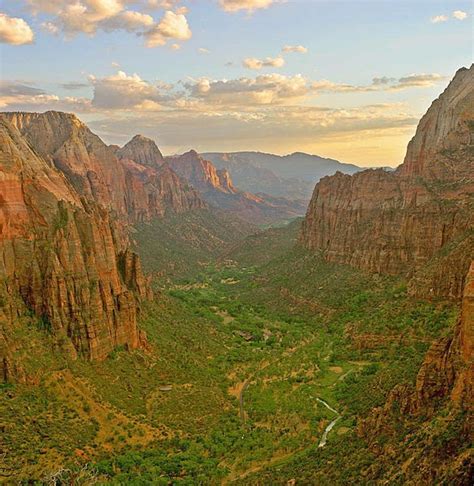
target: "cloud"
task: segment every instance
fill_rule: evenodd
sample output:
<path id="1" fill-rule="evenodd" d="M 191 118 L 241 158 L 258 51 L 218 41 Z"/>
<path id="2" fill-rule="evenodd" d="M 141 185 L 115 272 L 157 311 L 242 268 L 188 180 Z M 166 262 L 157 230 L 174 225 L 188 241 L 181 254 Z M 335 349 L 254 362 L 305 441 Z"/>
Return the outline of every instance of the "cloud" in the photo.
<path id="1" fill-rule="evenodd" d="M 461 21 L 466 19 L 469 15 L 464 11 L 460 10 L 456 10 L 452 12 L 452 18 L 456 19 Z M 432 23 L 439 23 L 446 22 L 450 19 L 449 18 L 448 16 L 443 14 L 444 15 L 439 15 L 435 16 L 430 19 Z"/>
<path id="2" fill-rule="evenodd" d="M 145 38 L 145 46 L 150 47 L 165 45 L 169 39 L 186 40 L 190 39 L 192 34 L 185 15 L 188 11 L 186 7 L 177 7 L 175 11 L 167 10 L 157 23 L 151 15 L 139 11 L 127 10 L 126 5 L 138 3 L 132 0 L 76 0 L 72 1 L 50 0 L 28 0 L 31 11 L 35 14 L 43 13 L 53 17 L 42 23 L 42 29 L 51 34 L 63 32 L 66 38 L 70 39 L 79 34 L 85 34 L 93 37 L 99 29 L 106 32 L 123 31 L 136 34 Z M 149 6 L 162 6 L 175 7 L 175 2 L 150 2 Z"/>
<path id="3" fill-rule="evenodd" d="M 268 75 L 262 75 L 255 78 L 242 78 L 231 80 L 212 80 L 203 78 L 193 82 L 185 83 L 185 87 L 188 91 L 191 98 L 196 98 L 203 101 L 209 105 L 232 106 L 250 106 L 261 105 L 280 104 L 303 97 L 309 92 L 308 81 L 300 75 L 296 75 L 292 77 L 276 74 L 270 74 Z"/>
<path id="4" fill-rule="evenodd" d="M 466 19 L 468 15 L 466 12 L 459 10 L 454 10 L 452 14 L 453 18 L 457 19 L 458 20 L 464 20 Z"/>
<path id="5" fill-rule="evenodd" d="M 185 41 L 191 39 L 192 33 L 189 27 L 186 17 L 182 14 L 176 14 L 171 11 L 166 11 L 162 19 L 155 27 L 144 34 L 146 41 L 145 43 L 146 47 L 153 47 L 165 45 L 168 39 L 173 39 Z"/>
<path id="6" fill-rule="evenodd" d="M 285 65 L 285 60 L 280 56 L 274 58 L 268 57 L 262 60 L 255 58 L 247 58 L 243 60 L 243 66 L 249 69 L 259 70 L 264 67 L 268 67 L 279 68 Z"/>
<path id="7" fill-rule="evenodd" d="M 269 7 L 276 2 L 274 0 L 219 0 L 219 3 L 222 9 L 227 12 L 236 12 L 242 10 L 246 10 L 250 12 L 259 9 L 264 9 Z"/>
<path id="8" fill-rule="evenodd" d="M 85 98 L 79 98 L 69 97 L 61 98 L 56 95 L 48 93 L 42 89 L 37 88 L 26 84 L 12 81 L 0 81 L 0 107 L 2 110 L 25 111 L 52 110 L 52 109 L 82 113 L 89 111 L 90 107 L 90 100 Z"/>
<path id="9" fill-rule="evenodd" d="M 209 49 L 200 47 L 199 49 L 198 47 L 198 52 L 201 54 L 210 54 L 210 50 Z"/>
<path id="10" fill-rule="evenodd" d="M 120 30 L 124 30 L 128 32 L 136 32 L 142 29 L 149 28 L 154 25 L 154 19 L 149 15 L 134 11 L 125 11 L 106 19 L 106 20 L 101 23 L 101 27 L 106 31 Z"/>
<path id="11" fill-rule="evenodd" d="M 436 16 L 435 16 L 430 19 L 432 23 L 437 23 L 446 22 L 448 19 L 449 18 L 445 15 L 438 15 Z"/>
<path id="12" fill-rule="evenodd" d="M 0 13 L 0 42 L 12 45 L 21 45 L 34 43 L 34 33 L 26 21 L 20 18 L 10 17 L 6 14 Z"/>
<path id="13" fill-rule="evenodd" d="M 60 85 L 63 89 L 70 90 L 76 90 L 86 88 L 90 86 L 90 84 L 84 83 L 74 82 L 70 82 L 68 83 L 64 83 Z"/>
<path id="14" fill-rule="evenodd" d="M 282 52 L 287 53 L 307 53 L 309 49 L 301 45 L 297 45 L 293 46 L 289 45 L 285 45 L 282 49 Z"/>
<path id="15" fill-rule="evenodd" d="M 424 88 L 431 87 L 440 82 L 445 80 L 445 77 L 435 73 L 427 74 L 411 74 L 407 76 L 399 78 L 387 77 L 388 76 L 375 77 L 370 85 L 354 85 L 342 83 L 336 83 L 326 80 L 317 81 L 312 83 L 311 87 L 314 92 L 345 92 L 349 93 L 360 92 L 383 91 L 396 91 L 413 88 Z"/>
<path id="16" fill-rule="evenodd" d="M 58 26 L 51 22 L 44 22 L 40 24 L 43 31 L 52 35 L 56 35 L 58 34 L 60 30 Z"/>
<path id="17" fill-rule="evenodd" d="M 431 74 L 411 74 L 407 76 L 399 78 L 399 81 L 390 87 L 393 90 L 403 89 L 415 87 L 419 88 L 430 87 L 437 83 L 445 80 L 445 77 L 435 73 Z"/>
<path id="18" fill-rule="evenodd" d="M 93 75 L 88 78 L 94 89 L 94 93 L 91 105 L 96 109 L 115 110 L 124 110 L 137 109 L 153 102 L 155 107 L 167 98 L 163 95 L 159 86 L 149 83 L 136 74 L 128 75 L 124 71 L 119 71 L 111 76 L 103 78 L 97 78 Z"/>

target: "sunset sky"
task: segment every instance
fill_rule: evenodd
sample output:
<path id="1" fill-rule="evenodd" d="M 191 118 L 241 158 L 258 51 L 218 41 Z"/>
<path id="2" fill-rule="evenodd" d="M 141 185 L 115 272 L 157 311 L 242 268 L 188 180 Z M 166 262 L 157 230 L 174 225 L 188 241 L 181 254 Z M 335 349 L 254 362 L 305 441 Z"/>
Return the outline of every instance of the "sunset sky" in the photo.
<path id="1" fill-rule="evenodd" d="M 302 151 L 367 166 L 399 164 L 420 117 L 458 69 L 472 63 L 472 2 L 463 0 L 374 0 L 370 1 L 304 0 L 3 0 L 0 4 L 1 77 L 0 110 L 44 111 L 50 109 L 74 112 L 108 143 L 124 143 L 138 132 L 155 139 L 165 154 L 180 152 L 193 148 L 199 151 L 257 150 L 281 154 Z"/>

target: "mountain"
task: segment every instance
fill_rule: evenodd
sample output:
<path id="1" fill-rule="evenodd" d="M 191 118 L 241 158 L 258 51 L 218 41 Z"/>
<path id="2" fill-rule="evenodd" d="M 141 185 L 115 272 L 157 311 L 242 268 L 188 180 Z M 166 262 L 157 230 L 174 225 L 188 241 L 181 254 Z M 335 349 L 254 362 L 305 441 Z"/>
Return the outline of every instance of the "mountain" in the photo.
<path id="1" fill-rule="evenodd" d="M 453 80 L 440 97 L 431 106 L 420 122 L 417 132 L 409 144 L 404 162 L 394 173 L 381 170 L 367 170 L 351 176 L 340 173 L 322 179 L 316 186 L 303 226 L 301 241 L 307 249 L 323 252 L 327 260 L 351 265 L 371 271 L 393 274 L 412 274 L 411 286 L 414 293 L 433 297 L 437 295 L 461 298 L 463 284 L 473 253 L 474 202 L 473 157 L 474 121 L 474 68 L 459 70 Z"/>
<path id="2" fill-rule="evenodd" d="M 200 193 L 205 201 L 211 205 L 229 212 L 249 222 L 256 224 L 269 224 L 303 215 L 306 207 L 303 201 L 291 201 L 284 198 L 277 198 L 263 194 L 254 194 L 237 189 L 232 182 L 229 172 L 225 169 L 218 170 L 214 165 L 196 152 L 192 150 L 182 155 L 165 158 L 166 163 L 181 177 Z"/>
<path id="3" fill-rule="evenodd" d="M 159 149 L 154 141 L 141 135 L 136 135 L 125 145 L 123 147 L 116 150 L 116 154 L 120 160 L 126 159 L 131 160 L 141 165 L 148 167 L 156 168 L 164 162 L 164 159 Z"/>
<path id="4" fill-rule="evenodd" d="M 204 153 L 203 156 L 211 161 L 219 169 L 224 169 L 228 170 L 235 184 L 243 190 L 254 193 L 265 193 L 277 197 L 285 197 L 291 199 L 298 199 L 309 200 L 311 196 L 314 185 L 314 183 L 293 178 L 285 178 L 277 176 L 271 169 L 260 167 L 240 157 L 238 153 Z"/>
<path id="5" fill-rule="evenodd" d="M 153 142 L 137 136 L 121 150 L 108 147 L 74 115 L 52 111 L 44 113 L 4 113 L 0 114 L 2 143 L 1 148 L 1 204 L 0 237 L 2 294 L 9 305 L 2 310 L 7 328 L 1 330 L 7 357 L 2 361 L 4 377 L 22 373 L 15 357 L 17 345 L 11 341 L 18 317 L 32 312 L 52 334 L 56 342 L 72 356 L 80 355 L 93 359 L 103 359 L 118 345 L 133 349 L 142 346 L 145 341 L 137 326 L 139 302 L 150 296 L 148 285 L 142 273 L 140 260 L 131 250 L 129 235 L 131 225 L 161 217 L 170 213 L 179 213 L 206 208 L 205 202 L 165 164 L 159 165 L 159 152 Z M 116 152 L 133 155 L 138 161 L 117 158 Z"/>
<path id="6" fill-rule="evenodd" d="M 195 191 L 155 163 L 159 161 L 159 151 L 151 140 L 140 137 L 136 137 L 120 150 L 108 146 L 84 124 L 75 115 L 51 111 L 42 114 L 34 113 L 5 113 L 1 115 L 13 124 L 36 152 L 65 175 L 78 193 L 90 200 L 94 201 L 109 209 L 114 210 L 123 220 L 131 223 L 161 216 L 167 211 L 180 212 L 205 207 L 204 203 Z M 121 153 L 136 156 L 137 161 L 126 158 L 117 158 Z"/>
<path id="7" fill-rule="evenodd" d="M 281 196 L 293 199 L 310 199 L 314 184 L 323 177 L 340 171 L 344 173 L 352 174 L 362 169 L 354 165 L 342 163 L 336 160 L 303 153 L 295 153 L 284 156 L 255 152 L 237 152 L 233 153 L 204 153 L 203 156 L 212 162 L 219 168 L 225 168 L 229 171 L 237 186 L 245 190 L 256 193 L 261 192 L 276 196 Z"/>
<path id="8" fill-rule="evenodd" d="M 42 150 L 35 150 L 10 120 L 22 129 L 27 121 L 21 115 L 0 116 L 0 155 L 1 167 L 0 190 L 2 197 L 0 207 L 0 265 L 2 305 L 0 309 L 3 377 L 7 380 L 28 380 L 22 369 L 22 358 L 27 352 L 16 340 L 20 321 L 31 313 L 40 321 L 42 327 L 54 336 L 55 346 L 72 356 L 81 355 L 93 359 L 103 359 L 117 346 L 125 346 L 132 349 L 142 346 L 146 340 L 137 328 L 137 316 L 140 300 L 149 297 L 147 284 L 142 274 L 139 260 L 129 249 L 128 238 L 121 225 L 102 205 L 78 192 L 66 175 L 41 156 Z M 43 134 L 35 133 L 41 143 L 38 148 L 56 147 L 55 132 L 51 131 Z M 45 118 L 36 118 L 43 127 L 47 126 Z M 56 136 L 64 140 L 64 132 L 59 132 Z"/>

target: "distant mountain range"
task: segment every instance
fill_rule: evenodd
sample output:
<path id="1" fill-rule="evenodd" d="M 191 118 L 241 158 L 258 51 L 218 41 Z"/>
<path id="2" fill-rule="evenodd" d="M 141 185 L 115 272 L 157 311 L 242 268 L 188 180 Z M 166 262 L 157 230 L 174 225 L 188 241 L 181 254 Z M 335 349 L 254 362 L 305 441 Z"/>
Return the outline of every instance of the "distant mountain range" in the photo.
<path id="1" fill-rule="evenodd" d="M 339 171 L 346 174 L 353 174 L 363 169 L 353 164 L 343 163 L 333 159 L 297 152 L 283 156 L 258 152 L 238 152 L 228 153 L 210 152 L 202 154 L 204 158 L 209 159 L 218 169 L 227 169 L 235 184 L 243 190 L 256 193 L 262 192 L 273 196 L 297 199 L 308 200 L 311 196 L 315 183 L 325 176 L 332 175 Z"/>

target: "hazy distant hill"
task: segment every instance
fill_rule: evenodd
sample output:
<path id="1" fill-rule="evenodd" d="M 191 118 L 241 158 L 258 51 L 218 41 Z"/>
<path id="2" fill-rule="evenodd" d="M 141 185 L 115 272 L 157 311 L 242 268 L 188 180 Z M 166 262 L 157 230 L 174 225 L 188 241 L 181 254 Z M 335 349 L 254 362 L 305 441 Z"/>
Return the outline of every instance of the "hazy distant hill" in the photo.
<path id="1" fill-rule="evenodd" d="M 336 160 L 298 152 L 284 156 L 255 152 L 236 152 L 234 153 L 206 153 L 202 155 L 211 161 L 219 168 L 226 168 L 237 186 L 245 190 L 255 192 L 264 192 L 268 194 L 293 198 L 310 198 L 316 181 L 327 175 L 333 175 L 338 171 L 348 174 L 352 174 L 362 169 L 356 165 L 343 163 Z"/>

